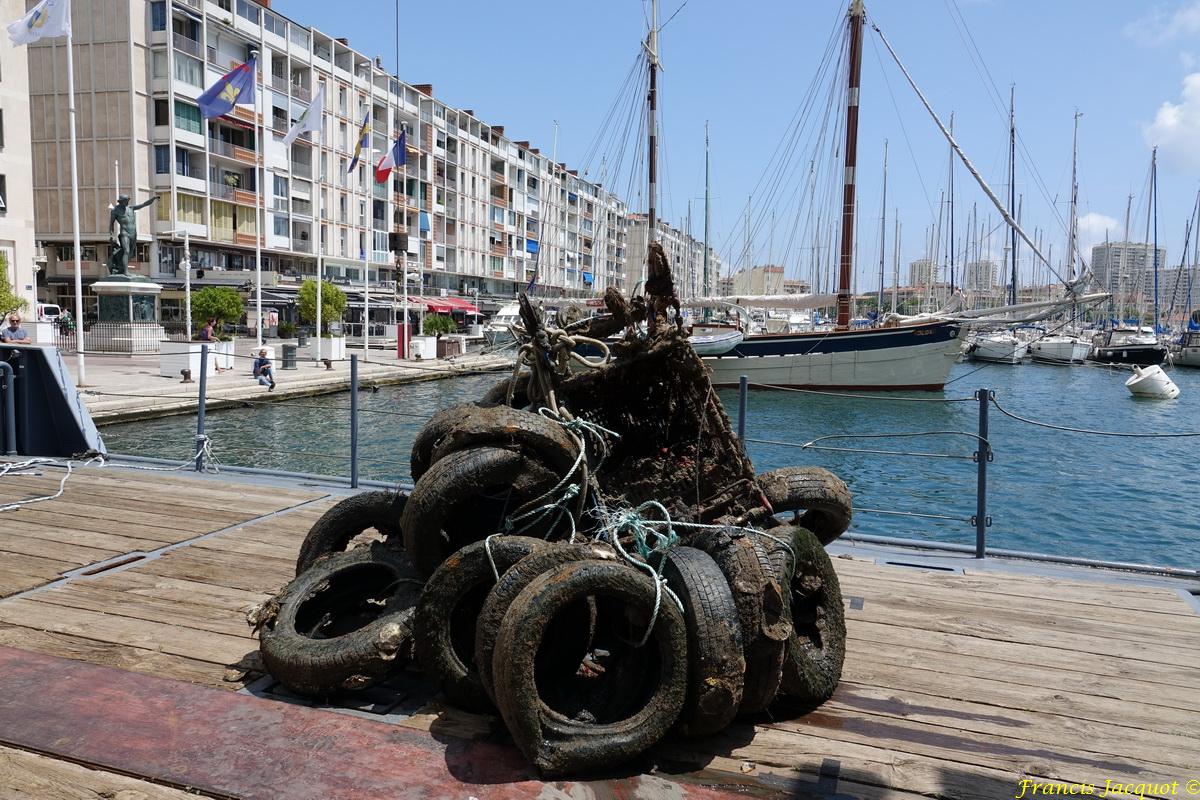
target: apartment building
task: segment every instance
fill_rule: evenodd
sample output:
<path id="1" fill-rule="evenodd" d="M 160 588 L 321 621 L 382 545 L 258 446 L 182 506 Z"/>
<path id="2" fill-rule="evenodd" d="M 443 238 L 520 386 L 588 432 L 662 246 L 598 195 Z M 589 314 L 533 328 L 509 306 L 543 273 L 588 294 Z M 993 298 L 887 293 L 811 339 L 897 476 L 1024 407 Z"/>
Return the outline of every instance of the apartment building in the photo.
<path id="1" fill-rule="evenodd" d="M 656 240 L 662 244 L 666 255 L 670 263 L 677 292 L 682 299 L 716 294 L 721 270 L 721 262 L 714 250 L 710 247 L 706 266 L 704 244 L 687 233 L 659 219 L 656 222 Z M 646 214 L 629 214 L 628 219 L 628 249 L 627 268 L 630 286 L 646 278 L 647 241 L 649 229 L 648 218 Z"/>
<path id="2" fill-rule="evenodd" d="M 932 259 L 922 258 L 909 263 L 909 285 L 916 286 L 930 286 L 938 282 L 940 278 L 940 268 Z"/>
<path id="3" fill-rule="evenodd" d="M 1107 242 L 1093 246 L 1091 253 L 1091 267 L 1096 280 L 1101 289 L 1112 293 L 1122 300 L 1137 302 L 1139 297 L 1152 301 L 1154 279 L 1155 257 L 1154 246 L 1148 243 L 1128 242 Z M 1160 292 L 1162 287 L 1162 275 L 1167 263 L 1167 250 L 1160 246 L 1157 251 L 1157 265 L 1160 271 Z"/>
<path id="4" fill-rule="evenodd" d="M 29 77 L 28 57 L 24 47 L 14 47 L 6 42 L 0 49 L 0 253 L 4 256 L 7 267 L 7 279 L 14 293 L 29 302 L 31 314 L 36 301 L 35 276 L 41 265 L 36 264 L 30 125 Z M 0 0 L 0 19 L 7 21 L 19 19 L 27 12 L 24 0 Z"/>
<path id="5" fill-rule="evenodd" d="M 194 285 L 222 283 L 250 289 L 254 279 L 256 238 L 261 246 L 264 298 L 285 303 L 303 278 L 316 275 L 317 254 L 323 251 L 325 279 L 344 285 L 359 308 L 364 280 L 370 284 L 372 303 L 386 307 L 408 274 L 410 293 L 459 293 L 509 299 L 537 273 L 543 291 L 582 297 L 625 285 L 626 207 L 617 197 L 547 158 L 528 143 L 506 139 L 504 128 L 436 100 L 431 84 L 406 84 L 344 40 L 313 29 L 253 0 L 161 0 L 113 4 L 98 0 L 74 0 L 84 278 L 90 282 L 101 276 L 108 253 L 108 206 L 120 192 L 140 202 L 155 194 L 160 201 L 139 218 L 140 244 L 132 271 L 164 284 L 164 317 L 177 308 L 183 231 L 190 235 Z M 48 243 L 48 282 L 65 302 L 73 269 L 66 164 L 65 41 L 47 40 L 31 47 L 34 173 L 39 238 Z M 204 120 L 195 101 L 205 88 L 256 50 L 259 54 L 259 113 L 247 105 L 214 120 Z M 285 148 L 282 138 L 323 86 L 326 99 L 323 136 L 307 136 Z M 406 163 L 383 185 L 374 183 L 373 165 L 403 130 L 407 133 Z M 356 170 L 348 171 L 365 113 L 370 112 L 369 146 Z M 389 233 L 401 233 L 399 258 L 389 250 Z"/>
<path id="6" fill-rule="evenodd" d="M 779 265 L 761 265 L 739 270 L 733 274 L 733 295 L 775 295 L 784 294 L 784 268 Z"/>
<path id="7" fill-rule="evenodd" d="M 963 268 L 961 287 L 964 291 L 975 292 L 988 292 L 995 288 L 997 284 L 998 266 L 996 262 L 991 260 L 981 260 L 967 263 Z"/>

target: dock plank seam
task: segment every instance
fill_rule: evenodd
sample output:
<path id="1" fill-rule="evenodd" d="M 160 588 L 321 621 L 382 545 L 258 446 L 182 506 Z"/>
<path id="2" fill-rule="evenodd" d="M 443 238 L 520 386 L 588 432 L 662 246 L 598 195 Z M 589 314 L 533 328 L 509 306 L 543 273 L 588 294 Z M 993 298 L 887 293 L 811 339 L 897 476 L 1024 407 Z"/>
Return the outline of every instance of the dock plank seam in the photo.
<path id="1" fill-rule="evenodd" d="M 166 554 L 221 535 L 235 531 L 240 528 L 294 513 L 332 498 L 333 494 L 327 494 L 231 525 L 149 551 L 134 551 L 80 567 L 63 574 L 60 579 L 12 594 L 0 599 L 0 603 L 25 598 L 49 590 L 66 586 L 78 580 L 110 575 L 148 563 Z"/>

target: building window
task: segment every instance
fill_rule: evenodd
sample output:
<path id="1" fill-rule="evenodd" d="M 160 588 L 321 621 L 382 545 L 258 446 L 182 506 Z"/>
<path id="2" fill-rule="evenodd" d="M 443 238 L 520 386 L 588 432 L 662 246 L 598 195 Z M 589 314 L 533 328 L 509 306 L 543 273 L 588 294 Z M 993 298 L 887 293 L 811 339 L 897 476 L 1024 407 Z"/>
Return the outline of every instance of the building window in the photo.
<path id="1" fill-rule="evenodd" d="M 275 214 L 277 215 L 273 215 L 273 228 L 275 236 L 287 237 L 289 234 L 288 218 L 284 215 Z"/>
<path id="2" fill-rule="evenodd" d="M 154 100 L 154 124 L 157 126 L 165 126 L 170 124 L 169 115 L 169 108 L 167 100 Z"/>
<path id="3" fill-rule="evenodd" d="M 165 0 L 155 0 L 150 3 L 151 17 L 151 25 L 153 31 L 164 31 L 166 28 L 166 15 Z"/>
<path id="4" fill-rule="evenodd" d="M 286 178 L 275 174 L 274 179 L 274 197 L 288 198 L 288 183 Z"/>
<path id="5" fill-rule="evenodd" d="M 204 73 L 202 63 L 198 60 L 176 52 L 174 62 L 174 75 L 175 79 L 192 86 L 203 87 Z"/>
<path id="6" fill-rule="evenodd" d="M 169 174 L 170 170 L 170 150 L 168 145 L 155 145 L 155 170 L 156 174 Z"/>
<path id="7" fill-rule="evenodd" d="M 176 127 L 182 130 L 198 134 L 202 133 L 201 113 L 198 107 L 176 100 L 175 103 L 175 109 Z"/>
<path id="8" fill-rule="evenodd" d="M 7 212 L 7 194 L 6 175 L 0 175 L 0 216 L 4 216 Z"/>
<path id="9" fill-rule="evenodd" d="M 305 49 L 309 49 L 310 36 L 308 31 L 294 25 L 290 27 L 289 38 L 292 44 Z"/>
<path id="10" fill-rule="evenodd" d="M 338 112 L 343 116 L 347 115 L 347 102 L 348 98 L 347 89 L 344 87 L 339 87 L 338 96 Z M 342 149 L 346 149 L 344 143 Z"/>
<path id="11" fill-rule="evenodd" d="M 204 198 L 180 193 L 177 197 L 177 214 L 179 223 L 198 224 L 204 224 Z M 160 203 L 161 207 L 166 207 L 166 203 Z"/>
<path id="12" fill-rule="evenodd" d="M 193 170 L 189 151 L 182 148 L 176 148 L 176 173 L 181 176 L 188 177 L 202 177 L 198 174 L 200 170 Z"/>
<path id="13" fill-rule="evenodd" d="M 264 23 L 266 30 L 282 38 L 286 38 L 286 24 L 282 18 L 277 15 L 267 11 L 265 15 Z"/>
<path id="14" fill-rule="evenodd" d="M 259 8 L 254 4 L 246 0 L 237 0 L 237 14 L 242 17 L 256 24 L 259 24 Z"/>
<path id="15" fill-rule="evenodd" d="M 152 77 L 157 79 L 167 77 L 167 55 L 165 51 L 154 51 L 152 55 Z"/>

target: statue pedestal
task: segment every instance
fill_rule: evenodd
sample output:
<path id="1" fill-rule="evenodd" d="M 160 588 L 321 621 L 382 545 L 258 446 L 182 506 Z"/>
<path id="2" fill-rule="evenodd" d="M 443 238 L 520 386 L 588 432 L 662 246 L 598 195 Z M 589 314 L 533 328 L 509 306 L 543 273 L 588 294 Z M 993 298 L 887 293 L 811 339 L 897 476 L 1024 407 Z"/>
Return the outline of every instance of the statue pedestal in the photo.
<path id="1" fill-rule="evenodd" d="M 158 297 L 162 290 L 162 286 L 147 279 L 120 275 L 114 275 L 91 285 L 99 300 L 99 320 L 85 335 L 85 345 L 89 351 L 137 354 L 159 352 L 159 342 L 166 337 L 165 329 L 158 322 Z"/>

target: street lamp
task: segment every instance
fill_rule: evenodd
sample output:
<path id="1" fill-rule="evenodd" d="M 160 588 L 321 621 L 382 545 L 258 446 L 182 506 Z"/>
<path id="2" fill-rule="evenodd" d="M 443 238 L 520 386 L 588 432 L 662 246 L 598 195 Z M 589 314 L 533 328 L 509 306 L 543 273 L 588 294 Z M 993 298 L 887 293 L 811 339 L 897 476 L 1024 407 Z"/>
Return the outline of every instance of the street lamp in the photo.
<path id="1" fill-rule="evenodd" d="M 189 342 L 192 335 L 191 288 L 190 232 L 186 230 L 172 230 L 164 233 L 176 237 L 182 233 L 184 242 L 184 250 L 183 263 L 185 267 L 185 332 Z"/>

